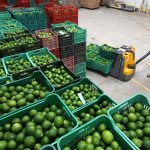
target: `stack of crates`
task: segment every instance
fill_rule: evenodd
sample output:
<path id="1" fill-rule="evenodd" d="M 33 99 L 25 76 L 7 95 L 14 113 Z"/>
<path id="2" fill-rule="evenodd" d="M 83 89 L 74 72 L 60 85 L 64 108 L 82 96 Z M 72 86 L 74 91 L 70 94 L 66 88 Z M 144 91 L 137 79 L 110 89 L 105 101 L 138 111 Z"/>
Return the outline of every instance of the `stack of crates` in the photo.
<path id="1" fill-rule="evenodd" d="M 66 25 L 67 30 L 73 33 L 74 41 L 73 39 L 74 43 L 74 60 L 75 70 L 75 74 L 81 77 L 82 78 L 86 76 L 86 42 L 87 32 L 86 30 L 79 27 L 75 24 L 71 24 L 67 23 L 69 25 Z"/>
<path id="2" fill-rule="evenodd" d="M 44 11 L 45 10 L 39 7 L 31 7 L 29 8 L 24 8 L 14 9 L 10 8 L 9 10 L 11 13 L 13 17 L 13 18 L 20 22 L 27 28 L 28 28 L 28 30 L 32 32 L 36 30 L 43 29 L 47 28 L 47 25 L 46 12 Z"/>
<path id="3" fill-rule="evenodd" d="M 60 58 L 59 47 L 58 42 L 58 38 L 57 34 L 56 34 L 51 30 L 48 28 L 47 29 L 39 30 L 35 31 L 36 36 L 40 41 L 41 48 L 42 47 L 46 47 L 58 58 Z M 42 37 L 42 33 L 43 34 L 45 33 L 49 34 L 47 36 L 49 37 Z"/>
<path id="4" fill-rule="evenodd" d="M 55 27 L 57 28 L 53 28 L 53 30 L 56 34 L 57 33 L 59 41 L 59 45 L 60 57 L 61 59 L 68 68 L 73 72 L 74 72 L 74 47 L 73 38 L 73 34 L 69 32 L 63 27 Z"/>
<path id="5" fill-rule="evenodd" d="M 51 24 L 55 24 L 64 23 L 66 21 L 70 21 L 75 23 L 78 24 L 78 8 L 71 6 L 66 5 L 64 6 L 59 6 L 49 7 L 45 7 L 46 15 L 47 13 L 47 19 L 48 25 L 50 28 Z"/>

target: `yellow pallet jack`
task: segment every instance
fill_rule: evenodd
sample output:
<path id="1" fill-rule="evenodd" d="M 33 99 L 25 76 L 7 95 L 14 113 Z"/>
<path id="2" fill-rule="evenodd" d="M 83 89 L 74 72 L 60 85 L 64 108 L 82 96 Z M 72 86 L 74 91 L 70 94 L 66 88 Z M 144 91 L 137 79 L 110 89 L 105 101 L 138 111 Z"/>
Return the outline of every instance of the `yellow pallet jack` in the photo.
<path id="1" fill-rule="evenodd" d="M 135 61 L 135 48 L 131 46 L 130 47 L 126 46 L 121 46 L 123 47 L 120 47 L 117 51 L 114 56 L 114 60 L 112 65 L 112 69 L 111 70 L 110 75 L 116 78 L 117 78 L 122 81 L 128 81 L 133 78 L 133 77 L 135 73 L 136 65 L 142 61 L 144 59 L 150 55 L 150 51 L 142 57 L 139 60 Z"/>

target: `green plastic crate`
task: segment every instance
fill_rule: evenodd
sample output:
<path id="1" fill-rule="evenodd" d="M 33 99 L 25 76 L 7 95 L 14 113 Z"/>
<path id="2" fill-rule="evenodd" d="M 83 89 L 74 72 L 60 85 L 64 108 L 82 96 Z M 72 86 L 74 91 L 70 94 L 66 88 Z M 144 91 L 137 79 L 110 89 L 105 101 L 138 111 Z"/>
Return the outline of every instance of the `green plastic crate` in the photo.
<path id="1" fill-rule="evenodd" d="M 93 69 L 94 69 L 98 71 L 100 71 L 105 74 L 106 74 L 106 75 L 110 73 L 112 66 L 113 61 L 111 60 L 106 59 L 101 57 L 102 56 L 97 55 L 99 56 L 96 56 L 95 60 L 94 58 Z M 100 59 L 104 61 L 109 62 L 107 64 L 99 63 L 98 64 L 98 59 Z"/>
<path id="2" fill-rule="evenodd" d="M 93 67 L 94 63 L 94 59 L 96 58 L 97 54 L 98 53 L 90 52 L 88 53 L 86 53 L 86 66 L 93 69 L 94 65 Z"/>
<path id="3" fill-rule="evenodd" d="M 28 77 L 18 80 L 12 82 L 4 85 L 8 87 L 12 86 L 16 86 L 14 87 L 19 86 L 23 86 L 28 83 L 32 81 L 34 79 L 40 83 L 44 86 L 46 86 L 49 91 L 49 93 L 53 93 L 54 92 L 54 88 L 48 81 L 45 76 L 44 77 L 41 71 L 37 71 L 35 72 L 29 77 Z M 2 118 L 13 113 L 14 112 L 16 112 L 20 110 L 29 106 L 30 105 L 32 105 L 32 102 L 31 104 L 21 107 L 12 112 L 9 112 L 0 116 L 0 118 Z M 39 100 L 34 103 L 41 101 Z M 41 100 L 43 100 L 42 98 Z"/>
<path id="4" fill-rule="evenodd" d="M 3 40 L 5 37 L 2 30 L 0 30 L 0 40 Z"/>
<path id="5" fill-rule="evenodd" d="M 0 12 L 0 18 L 1 22 L 3 20 L 8 20 L 12 19 L 10 13 L 6 11 L 4 12 Z"/>
<path id="6" fill-rule="evenodd" d="M 77 74 L 81 72 L 86 72 L 86 62 L 81 62 L 83 63 L 79 63 L 75 65 L 75 74 Z"/>
<path id="7" fill-rule="evenodd" d="M 116 106 L 108 111 L 108 114 L 111 119 L 112 120 L 114 125 L 115 125 L 115 123 L 112 116 L 116 113 L 120 112 L 120 113 L 125 110 L 129 108 L 129 107 L 133 105 L 137 102 L 138 102 L 144 105 L 144 109 L 145 108 L 149 110 L 150 110 L 150 103 L 149 99 L 145 96 L 141 94 L 138 94 L 130 98 L 124 102 Z M 119 131 L 127 140 L 128 141 L 132 141 L 119 129 L 116 125 L 116 127 Z M 136 150 L 141 150 L 132 142 L 131 142 L 133 146 L 134 146 Z"/>
<path id="8" fill-rule="evenodd" d="M 75 74 L 81 78 L 85 78 L 86 76 L 86 71 L 81 72 L 75 73 Z"/>
<path id="9" fill-rule="evenodd" d="M 5 77 L 4 77 L 0 79 L 0 85 L 2 85 L 7 84 L 7 83 L 12 81 L 12 78 L 9 76 Z"/>
<path id="10" fill-rule="evenodd" d="M 74 24 L 75 25 L 65 26 L 65 27 L 69 32 L 69 28 L 77 28 L 77 31 L 76 32 L 72 32 L 74 37 L 74 44 L 83 43 L 81 42 L 86 42 L 87 36 L 87 30 L 85 29 L 83 29 Z"/>
<path id="11" fill-rule="evenodd" d="M 12 75 L 8 70 L 6 63 L 8 61 L 14 60 L 21 59 L 21 58 L 30 62 L 31 66 L 32 69 L 32 64 L 28 58 L 26 54 L 27 53 L 21 53 L 19 54 L 13 55 L 4 57 L 2 60 L 3 65 L 6 73 L 6 75 Z M 24 71 L 25 71 L 25 70 L 24 69 Z"/>
<path id="12" fill-rule="evenodd" d="M 79 86 L 81 84 L 87 84 L 91 85 L 92 88 L 99 93 L 100 93 L 100 97 L 99 95 L 100 98 L 103 93 L 103 91 L 99 88 L 91 81 L 87 78 L 84 78 L 79 81 L 80 82 L 75 83 L 63 88 L 63 89 L 56 91 L 57 94 L 60 95 L 67 90 L 70 89 L 75 86 Z M 73 112 L 77 111 L 80 107 L 75 110 Z M 85 105 L 88 103 L 92 103 L 91 102 L 91 101 L 89 102 L 88 101 Z M 94 101 L 98 100 L 96 99 L 94 100 L 92 101 Z"/>
<path id="13" fill-rule="evenodd" d="M 52 143 L 51 145 L 47 145 L 43 146 L 40 150 L 56 150 L 56 149 Z"/>
<path id="14" fill-rule="evenodd" d="M 116 129 L 112 123 L 109 117 L 108 117 L 104 115 L 103 115 L 101 116 L 100 116 L 89 122 L 73 131 L 61 138 L 60 139 L 57 144 L 58 150 L 62 150 L 64 148 L 62 147 L 68 146 L 72 148 L 70 149 L 73 149 L 76 143 L 81 140 L 85 138 L 84 137 L 90 134 L 94 131 L 95 127 L 96 129 L 100 123 L 105 123 L 108 127 L 108 128 L 113 134 L 115 139 L 123 148 L 123 150 L 135 150 L 134 148 L 129 141 L 126 141 L 126 140 Z"/>
<path id="15" fill-rule="evenodd" d="M 106 95 L 103 95 L 100 97 L 95 101 L 91 103 L 86 105 L 87 106 L 82 106 L 76 111 L 74 113 L 75 116 L 79 116 L 82 112 L 86 113 L 90 110 L 89 109 L 93 107 L 93 105 L 98 104 L 100 104 L 105 100 L 111 104 L 112 104 L 112 108 L 113 107 L 118 104 L 115 103 L 117 102 L 114 102 L 111 98 Z"/>
<path id="16" fill-rule="evenodd" d="M 39 111 L 41 111 L 46 107 L 52 105 L 53 105 L 53 104 L 58 106 L 58 108 L 62 108 L 63 109 L 65 113 L 61 115 L 63 115 L 64 116 L 72 122 L 74 126 L 71 130 L 71 131 L 76 129 L 78 125 L 77 121 L 75 117 L 70 111 L 67 107 L 62 101 L 58 95 L 54 94 L 50 95 L 48 95 L 45 99 L 44 101 L 40 101 L 39 103 L 36 103 L 25 108 L 17 111 L 13 113 L 8 116 L 1 118 L 0 119 L 0 126 L 1 126 L 8 123 L 9 122 L 13 119 L 16 118 L 20 118 L 26 115 L 28 115 L 29 111 L 33 109 L 35 109 Z M 55 141 L 54 141 L 53 144 L 57 142 Z M 51 142 L 50 144 L 52 144 Z"/>
<path id="17" fill-rule="evenodd" d="M 110 46 L 106 44 L 105 44 L 100 47 L 99 54 L 103 57 L 107 59 L 113 60 L 114 59 L 114 55 L 118 48 L 115 48 Z M 112 48 L 113 50 L 114 51 L 110 51 L 107 49 Z"/>
<path id="18" fill-rule="evenodd" d="M 54 29 L 62 27 L 64 27 L 65 24 L 63 23 L 59 23 L 61 24 L 51 24 L 51 28 Z"/>
<path id="19" fill-rule="evenodd" d="M 36 50 L 30 51 L 26 53 L 28 58 L 30 61 L 32 65 L 36 67 L 37 65 L 33 62 L 31 57 L 34 56 L 45 55 L 49 55 L 49 57 L 53 59 L 53 63 L 54 62 L 59 60 L 47 49 L 49 48 L 41 48 Z"/>
<path id="20" fill-rule="evenodd" d="M 99 53 L 100 46 L 96 44 L 90 43 L 92 44 L 89 44 L 86 48 L 86 52 L 89 53 L 90 52 Z"/>

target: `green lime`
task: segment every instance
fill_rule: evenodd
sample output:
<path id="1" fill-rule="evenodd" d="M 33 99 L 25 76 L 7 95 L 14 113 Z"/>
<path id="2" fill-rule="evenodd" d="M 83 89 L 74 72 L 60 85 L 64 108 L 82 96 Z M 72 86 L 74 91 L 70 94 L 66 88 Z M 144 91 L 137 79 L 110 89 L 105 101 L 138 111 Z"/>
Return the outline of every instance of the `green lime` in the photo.
<path id="1" fill-rule="evenodd" d="M 84 141 L 80 141 L 79 143 L 78 141 L 77 148 L 77 149 L 82 150 L 84 150 L 86 145 L 86 142 Z"/>
<path id="2" fill-rule="evenodd" d="M 141 140 L 137 138 L 133 138 L 132 141 L 138 148 L 141 148 L 142 146 L 142 140 Z"/>
<path id="3" fill-rule="evenodd" d="M 18 133 L 22 131 L 22 125 L 18 123 L 15 123 L 12 127 L 12 132 L 14 133 Z"/>
<path id="4" fill-rule="evenodd" d="M 113 149 L 114 150 L 118 150 L 119 146 L 119 144 L 115 141 L 114 140 L 111 144 L 111 146 Z"/>
<path id="5" fill-rule="evenodd" d="M 114 137 L 112 133 L 108 130 L 104 130 L 102 133 L 102 138 L 103 140 L 106 144 L 110 144 L 114 139 Z"/>
<path id="6" fill-rule="evenodd" d="M 143 105 L 140 103 L 135 103 L 134 107 L 137 112 L 141 112 L 142 108 L 143 110 Z"/>
<path id="7" fill-rule="evenodd" d="M 121 122 L 123 118 L 122 115 L 118 114 L 115 114 L 113 117 L 113 118 L 116 123 L 120 123 Z"/>
<path id="8" fill-rule="evenodd" d="M 94 145 L 92 144 L 86 144 L 85 149 L 83 150 L 94 150 Z"/>
<path id="9" fill-rule="evenodd" d="M 63 117 L 61 116 L 56 116 L 54 120 L 54 125 L 57 127 L 61 127 L 63 125 L 64 121 Z"/>
<path id="10" fill-rule="evenodd" d="M 133 113 L 129 113 L 128 116 L 129 121 L 134 122 L 138 119 L 137 118 L 135 114 Z"/>
<path id="11" fill-rule="evenodd" d="M 7 142 L 5 141 L 0 141 L 0 150 L 6 150 L 7 144 Z"/>
<path id="12" fill-rule="evenodd" d="M 100 124 L 98 127 L 98 130 L 100 133 L 108 128 L 107 127 L 105 124 Z"/>
<path id="13" fill-rule="evenodd" d="M 26 148 L 33 148 L 36 143 L 35 138 L 32 136 L 27 136 L 26 138 L 25 136 L 24 144 Z"/>

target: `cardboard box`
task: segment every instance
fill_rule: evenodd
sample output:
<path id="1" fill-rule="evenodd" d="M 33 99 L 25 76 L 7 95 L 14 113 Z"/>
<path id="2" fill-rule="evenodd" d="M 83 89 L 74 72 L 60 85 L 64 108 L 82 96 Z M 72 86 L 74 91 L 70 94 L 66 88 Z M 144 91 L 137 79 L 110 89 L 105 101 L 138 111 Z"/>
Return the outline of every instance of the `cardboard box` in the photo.
<path id="1" fill-rule="evenodd" d="M 81 7 L 88 8 L 89 9 L 93 9 L 101 7 L 100 6 L 100 0 L 79 0 L 80 2 Z"/>

